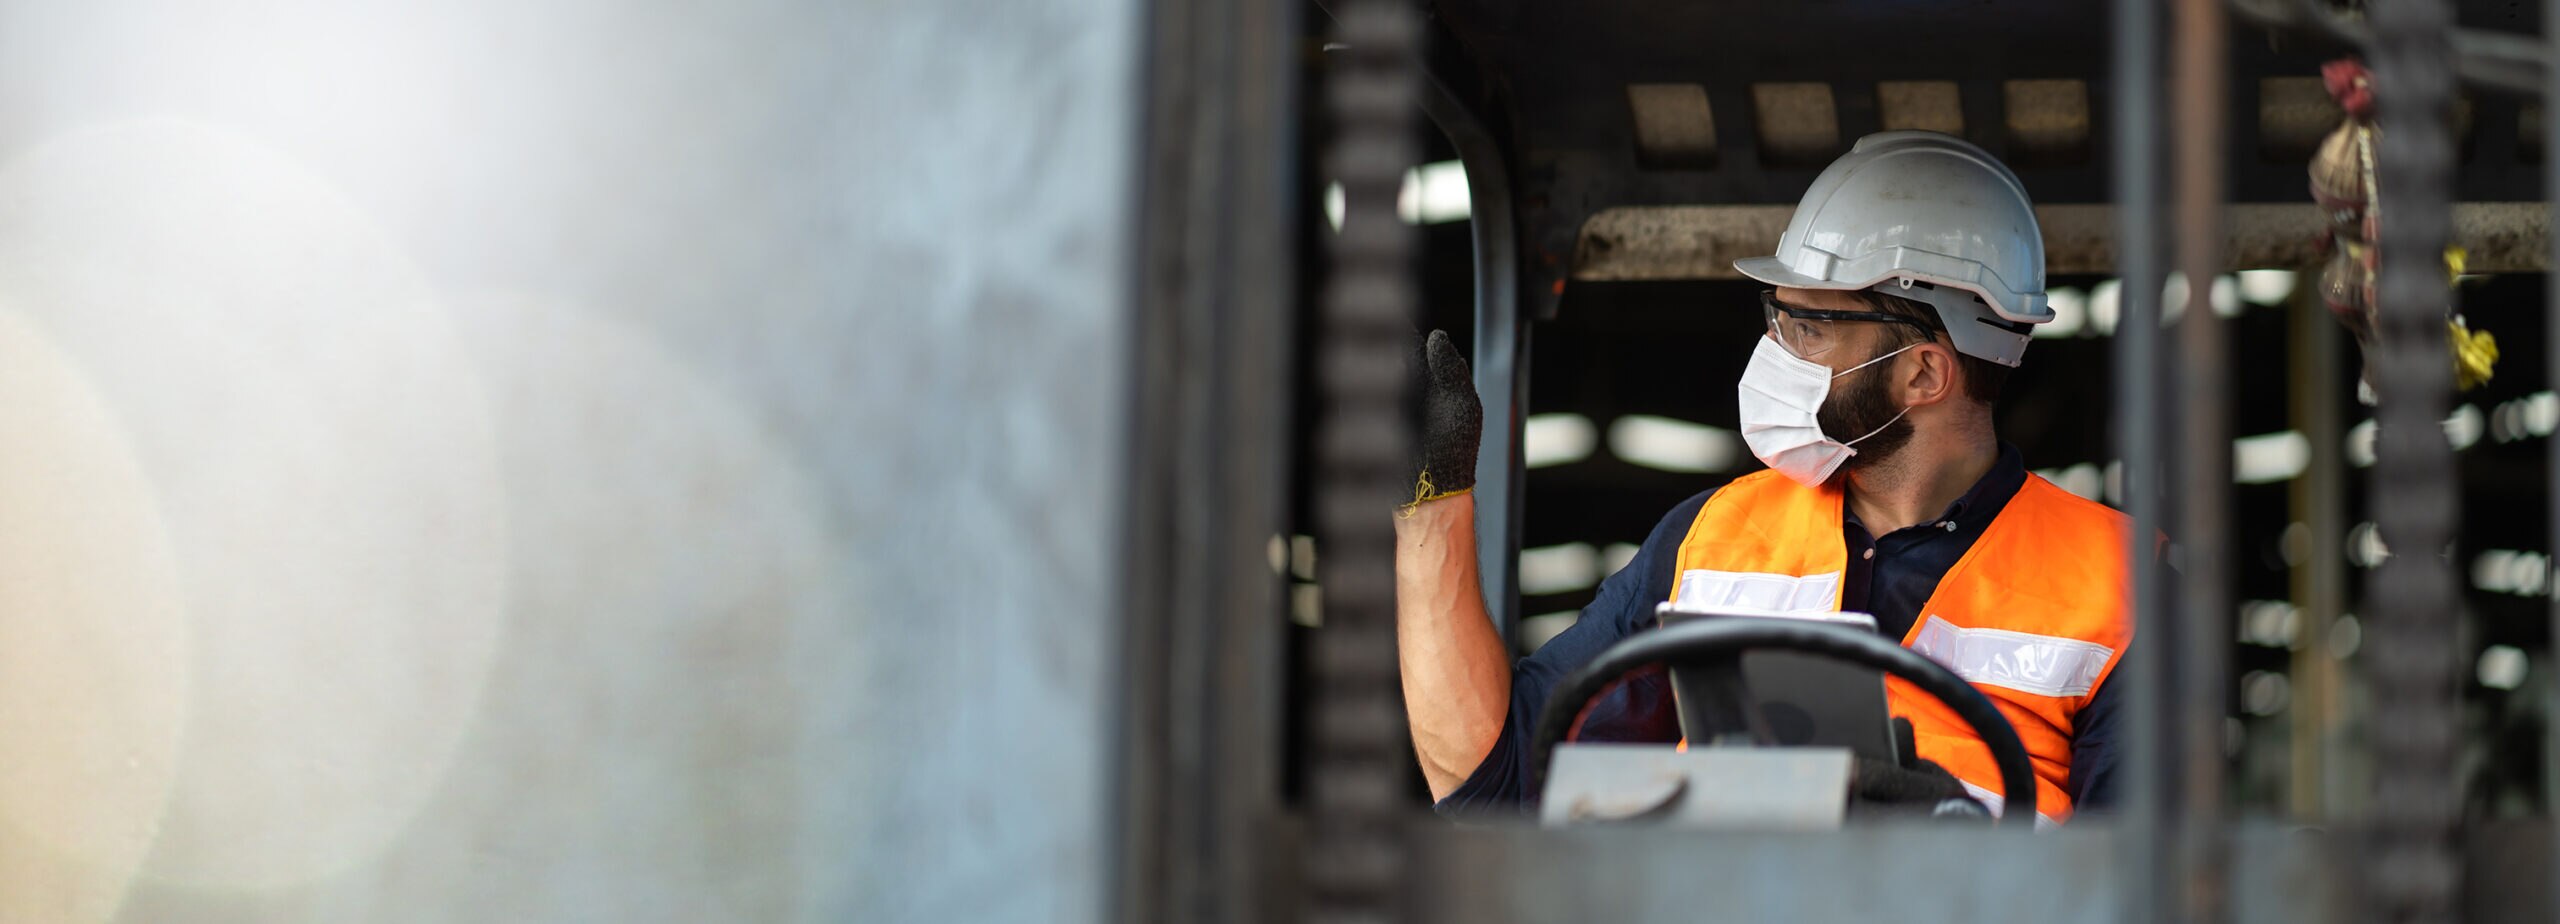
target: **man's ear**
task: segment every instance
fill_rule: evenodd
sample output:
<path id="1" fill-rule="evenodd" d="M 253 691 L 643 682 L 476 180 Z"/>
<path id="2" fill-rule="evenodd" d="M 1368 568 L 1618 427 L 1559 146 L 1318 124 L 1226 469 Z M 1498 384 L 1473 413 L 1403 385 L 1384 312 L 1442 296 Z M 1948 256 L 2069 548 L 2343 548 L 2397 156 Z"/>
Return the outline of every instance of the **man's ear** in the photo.
<path id="1" fill-rule="evenodd" d="M 1930 341 L 1916 346 L 1910 351 L 1915 362 L 1910 364 L 1910 371 L 1902 382 L 1901 404 L 1910 407 L 1934 404 L 1956 396 L 1961 389 L 1959 362 L 1953 349 L 1942 342 Z"/>

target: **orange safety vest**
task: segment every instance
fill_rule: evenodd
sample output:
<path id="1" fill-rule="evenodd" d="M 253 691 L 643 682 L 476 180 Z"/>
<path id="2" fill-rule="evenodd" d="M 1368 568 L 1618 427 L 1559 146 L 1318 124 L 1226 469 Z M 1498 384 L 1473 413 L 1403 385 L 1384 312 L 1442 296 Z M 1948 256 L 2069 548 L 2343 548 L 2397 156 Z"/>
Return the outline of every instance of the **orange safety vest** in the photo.
<path id="1" fill-rule="evenodd" d="M 2127 517 L 2031 474 L 1979 538 L 1945 574 L 1900 643 L 1951 669 L 1981 690 L 2012 724 L 2029 753 L 2037 781 L 2036 808 L 2044 820 L 2059 823 L 2071 814 L 2068 779 L 2074 718 L 2109 675 L 2133 634 L 2126 589 Z M 1846 562 L 1841 491 L 1836 485 L 1809 489 L 1771 470 L 1738 478 L 1709 497 L 1679 547 L 1672 602 L 1685 606 L 1743 606 L 1767 610 L 1837 612 Z M 1917 754 L 1948 770 L 1998 813 L 1999 774 L 1988 749 L 1952 710 L 1898 678 L 1886 678 L 1888 708 L 1914 725 Z"/>

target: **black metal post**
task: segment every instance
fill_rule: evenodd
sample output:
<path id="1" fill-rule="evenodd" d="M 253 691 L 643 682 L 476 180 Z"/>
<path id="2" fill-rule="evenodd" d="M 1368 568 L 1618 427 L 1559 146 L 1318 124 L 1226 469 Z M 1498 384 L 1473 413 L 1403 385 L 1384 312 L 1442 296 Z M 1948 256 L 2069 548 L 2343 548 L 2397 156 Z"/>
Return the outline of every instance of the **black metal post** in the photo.
<path id="1" fill-rule="evenodd" d="M 2175 808 L 2174 792 L 2164 785 L 2174 765 L 2167 750 L 2165 696 L 2170 650 L 2160 642 L 2162 574 L 2152 539 L 2162 532 L 2159 323 L 2160 221 L 2158 163 L 2160 65 L 2159 4 L 2153 0 L 2115 0 L 2112 13 L 2112 171 L 2116 211 L 2117 271 L 2122 281 L 2113 362 L 2113 400 L 2122 497 L 2134 525 L 2126 553 L 2133 581 L 2128 591 L 2138 630 L 2127 652 L 2133 701 L 2133 744 L 2124 824 L 2127 828 L 2127 921 L 2162 921 L 2162 896 L 2170 894 L 2171 855 L 2162 818 Z"/>
<path id="2" fill-rule="evenodd" d="M 1306 212 L 1293 193 L 1297 25 L 1304 4 L 1286 0 L 1239 0 L 1229 4 L 1155 5 L 1150 24 L 1137 324 L 1133 325 L 1135 378 L 1124 538 L 1124 641 L 1117 737 L 1124 745 L 1115 772 L 1120 855 L 1113 919 L 1126 922 L 1238 920 L 1263 906 L 1254 888 L 1283 857 L 1260 833 L 1279 803 L 1279 579 L 1264 557 L 1265 542 L 1282 527 L 1290 396 L 1286 387 L 1296 286 L 1290 215 Z"/>
<path id="3" fill-rule="evenodd" d="M 1477 466 L 1475 491 L 1477 546 L 1484 604 L 1497 632 L 1508 644 L 1517 645 L 1520 616 L 1517 569 L 1525 475 L 1523 445 L 1528 389 L 1527 363 L 1528 333 L 1519 311 L 1517 242 L 1508 172 L 1501 147 L 1479 118 L 1437 80 L 1427 80 L 1422 97 L 1424 112 L 1453 144 L 1468 181 L 1475 290 L 1471 369 L 1486 418 Z"/>

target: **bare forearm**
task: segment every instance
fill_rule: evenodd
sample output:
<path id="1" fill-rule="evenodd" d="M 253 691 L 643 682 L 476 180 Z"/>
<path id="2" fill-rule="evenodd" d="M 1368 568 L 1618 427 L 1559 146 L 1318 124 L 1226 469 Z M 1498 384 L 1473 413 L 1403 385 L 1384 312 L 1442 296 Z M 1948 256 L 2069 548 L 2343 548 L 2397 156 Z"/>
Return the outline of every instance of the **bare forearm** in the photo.
<path id="1" fill-rule="evenodd" d="M 1403 688 L 1418 757 L 1434 799 L 1445 797 L 1473 773 L 1501 732 L 1509 705 L 1510 657 L 1485 611 L 1476 556 L 1473 495 L 1465 494 L 1422 504 L 1396 521 L 1397 626 Z"/>

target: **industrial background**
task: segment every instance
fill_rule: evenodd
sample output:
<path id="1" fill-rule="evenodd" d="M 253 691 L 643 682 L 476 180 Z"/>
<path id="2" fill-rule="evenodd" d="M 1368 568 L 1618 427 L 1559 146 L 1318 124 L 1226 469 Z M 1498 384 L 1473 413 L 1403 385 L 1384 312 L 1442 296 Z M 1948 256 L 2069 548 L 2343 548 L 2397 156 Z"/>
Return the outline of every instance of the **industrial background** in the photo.
<path id="1" fill-rule="evenodd" d="M 1596 178 L 1563 176 L 1553 186 L 1605 183 L 1544 301 L 1531 296 L 1527 382 L 1515 640 L 1523 654 L 1571 622 L 1594 590 L 1678 501 L 1761 467 L 1738 437 L 1732 388 L 1761 328 L 1755 292 L 1728 264 L 1772 246 L 1801 188 L 1858 134 L 1922 126 L 1962 134 L 2015 162 L 2047 222 L 2055 310 L 1998 406 L 2000 431 L 2040 473 L 2078 494 L 2123 505 L 2107 409 L 2122 281 L 2112 275 L 2102 74 L 2088 73 L 2103 45 L 2094 9 L 2056 17 L 2061 36 L 2034 50 L 1971 66 L 1969 79 L 1842 79 L 1843 62 L 1772 51 L 1706 66 L 1678 47 L 1644 48 L 1681 32 L 1680 12 L 1631 5 L 1610 15 L 1567 15 L 1515 27 L 1546 39 L 1505 52 L 1595 89 L 1553 98 L 1552 159 L 1589 158 Z M 2248 33 L 2232 52 L 2232 263 L 2260 267 L 2217 276 L 2209 298 L 2231 324 L 2233 663 L 2223 690 L 2236 807 L 2270 813 L 2356 811 L 2370 786 L 2357 768 L 2355 657 L 2360 574 L 2383 559 L 2364 503 L 2374 459 L 2372 410 L 2356 401 L 2356 348 L 2317 300 L 2318 224 L 2304 169 L 2314 147 L 2343 117 L 2317 76 L 2336 48 L 2278 33 Z M 2463 576 L 2464 771 L 2476 810 L 2503 816 L 2540 814 L 2550 575 L 2543 501 L 2546 444 L 2560 413 L 2538 346 L 2544 340 L 2540 102 L 2527 94 L 2470 89 L 2460 100 L 2458 237 L 2477 271 L 2457 287 L 2463 313 L 2505 346 L 2493 382 L 2461 395 L 2446 423 L 2462 483 L 2462 532 L 2453 558 Z M 1426 123 L 1418 132 L 1424 159 L 1402 185 L 1398 215 L 1418 227 L 1421 328 L 1474 334 L 1478 279 L 1466 170 L 1447 134 Z M 2539 10 L 2519 3 L 2466 6 L 2464 23 L 2516 33 L 2538 30 Z M 1292 620 L 1318 623 L 1310 537 L 1300 532 Z M 1302 221 L 1339 227 L 1339 192 L 1310 171 Z M 1868 60 L 1854 66 L 1887 78 L 1944 65 Z M 1312 364 L 1301 362 L 1301 428 L 1312 427 Z M 1721 161 L 1713 127 L 1682 133 L 1666 126 L 1731 126 Z M 1899 24 L 1908 13 L 1881 4 L 1868 14 Z M 1300 523 L 1311 465 L 1299 464 Z M 1698 83 L 1632 81 L 1686 74 Z M 1716 119 L 1719 98 L 1740 111 Z M 1302 42 L 1319 48 L 1322 22 Z"/>
<path id="2" fill-rule="evenodd" d="M 2549 218 L 2554 60 L 2543 5 L 2505 2 L 1834 0 L 1794 3 L 1472 0 L 517 2 L 0 0 L 0 922 L 1680 920 L 2553 920 L 2555 394 Z M 1760 323 L 1728 260 L 1767 247 L 1818 168 L 1863 133 L 1907 126 L 1956 132 L 2012 162 L 2045 214 L 2055 308 L 1999 412 L 2033 469 L 2179 538 L 2182 568 L 2144 575 L 2141 777 L 2125 810 L 2043 834 L 1886 824 L 1844 836 L 1454 826 L 1429 815 L 1400 722 L 1387 598 L 1386 512 L 1408 486 L 1397 359 L 1415 331 L 1447 328 L 1472 355 L 1489 420 L 1478 490 L 1493 612 L 1523 652 L 1559 629 L 1673 503 L 1756 467 L 1734 433 L 1734 384 Z M 2493 380 L 2455 394 L 2437 342 L 2415 335 L 2366 356 L 2320 306 L 2306 162 L 2340 117 L 2319 68 L 2346 55 L 2371 64 L 2382 100 L 2386 321 L 2426 335 L 2439 244 L 2463 247 L 2462 312 L 2502 346 Z M 2359 402 L 2366 361 L 2408 400 Z"/>

